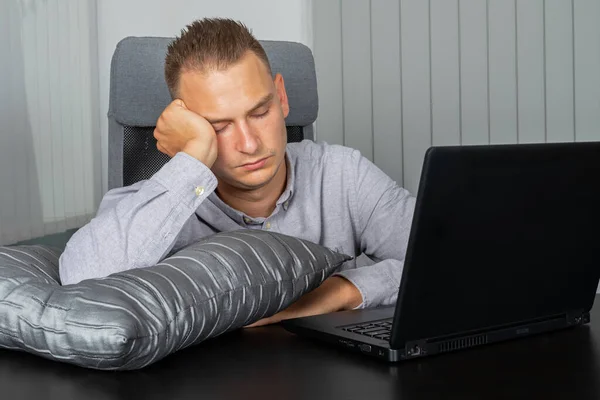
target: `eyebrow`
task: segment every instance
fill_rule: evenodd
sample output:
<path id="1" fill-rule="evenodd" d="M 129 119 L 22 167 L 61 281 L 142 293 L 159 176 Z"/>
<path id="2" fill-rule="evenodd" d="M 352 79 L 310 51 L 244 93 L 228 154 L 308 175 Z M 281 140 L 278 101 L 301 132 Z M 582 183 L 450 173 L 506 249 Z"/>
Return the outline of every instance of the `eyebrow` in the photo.
<path id="1" fill-rule="evenodd" d="M 258 109 L 269 103 L 273 98 L 274 97 L 273 93 L 269 93 L 260 100 L 253 108 L 248 111 L 248 115 L 254 112 Z M 226 118 L 220 119 L 210 119 L 206 118 L 207 121 L 212 124 L 216 124 L 224 122 L 228 122 L 231 120 Z"/>

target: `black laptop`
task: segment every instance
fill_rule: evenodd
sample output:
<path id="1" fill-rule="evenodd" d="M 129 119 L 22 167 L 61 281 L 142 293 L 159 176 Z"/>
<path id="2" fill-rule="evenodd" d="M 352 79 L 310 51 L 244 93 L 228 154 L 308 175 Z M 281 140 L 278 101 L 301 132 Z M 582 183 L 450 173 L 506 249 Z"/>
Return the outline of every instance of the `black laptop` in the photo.
<path id="1" fill-rule="evenodd" d="M 588 323 L 600 276 L 600 142 L 571 143 L 432 147 L 426 152 L 401 282 L 395 307 L 347 311 L 284 321 L 281 325 L 295 333 L 325 340 L 349 349 L 390 361 L 397 361 L 438 354 L 580 325 Z"/>

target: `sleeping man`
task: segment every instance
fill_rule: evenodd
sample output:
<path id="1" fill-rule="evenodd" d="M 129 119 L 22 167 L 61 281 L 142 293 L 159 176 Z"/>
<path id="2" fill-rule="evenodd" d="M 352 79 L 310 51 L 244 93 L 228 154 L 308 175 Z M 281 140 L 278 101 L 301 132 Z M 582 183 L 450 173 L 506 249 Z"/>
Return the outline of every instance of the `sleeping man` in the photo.
<path id="1" fill-rule="evenodd" d="M 189 24 L 169 47 L 165 62 L 165 77 L 173 100 L 161 114 L 154 132 L 158 149 L 172 158 L 152 178 L 106 192 L 95 218 L 73 235 L 60 259 L 60 278 L 65 285 L 130 269 L 148 267 L 201 238 L 220 232 L 241 229 L 263 229 L 305 239 L 353 256 L 363 253 L 374 262 L 358 268 L 355 260 L 350 261 L 318 287 L 281 312 L 256 322 L 252 326 L 274 323 L 285 319 L 351 309 L 395 304 L 400 281 L 414 206 L 415 198 L 354 149 L 306 140 L 300 143 L 287 143 L 285 119 L 289 112 L 284 77 L 279 74 L 273 75 L 264 49 L 243 24 L 227 19 L 204 19 Z"/>

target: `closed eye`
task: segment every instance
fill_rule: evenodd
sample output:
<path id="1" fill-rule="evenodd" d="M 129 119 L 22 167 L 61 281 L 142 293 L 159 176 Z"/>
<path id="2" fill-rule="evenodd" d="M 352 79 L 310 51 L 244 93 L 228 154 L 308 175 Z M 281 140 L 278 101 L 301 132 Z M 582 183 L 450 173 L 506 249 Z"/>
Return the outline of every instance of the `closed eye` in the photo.
<path id="1" fill-rule="evenodd" d="M 270 109 L 267 109 L 266 111 L 260 114 L 256 114 L 252 115 L 252 117 L 260 119 L 260 118 L 264 118 L 269 113 Z"/>
<path id="2" fill-rule="evenodd" d="M 224 131 L 230 124 L 227 124 L 222 127 L 218 129 L 213 126 L 213 127 L 215 131 L 215 133 L 219 133 Z"/>

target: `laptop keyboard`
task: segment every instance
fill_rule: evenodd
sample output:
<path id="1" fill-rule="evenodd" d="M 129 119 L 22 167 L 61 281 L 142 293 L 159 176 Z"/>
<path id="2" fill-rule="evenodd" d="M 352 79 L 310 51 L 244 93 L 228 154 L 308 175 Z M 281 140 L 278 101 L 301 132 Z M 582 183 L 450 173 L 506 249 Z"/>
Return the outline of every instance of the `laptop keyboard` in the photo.
<path id="1" fill-rule="evenodd" d="M 384 340 L 389 340 L 392 327 L 392 318 L 388 319 L 354 325 L 342 327 L 343 330 L 350 332 Z"/>

